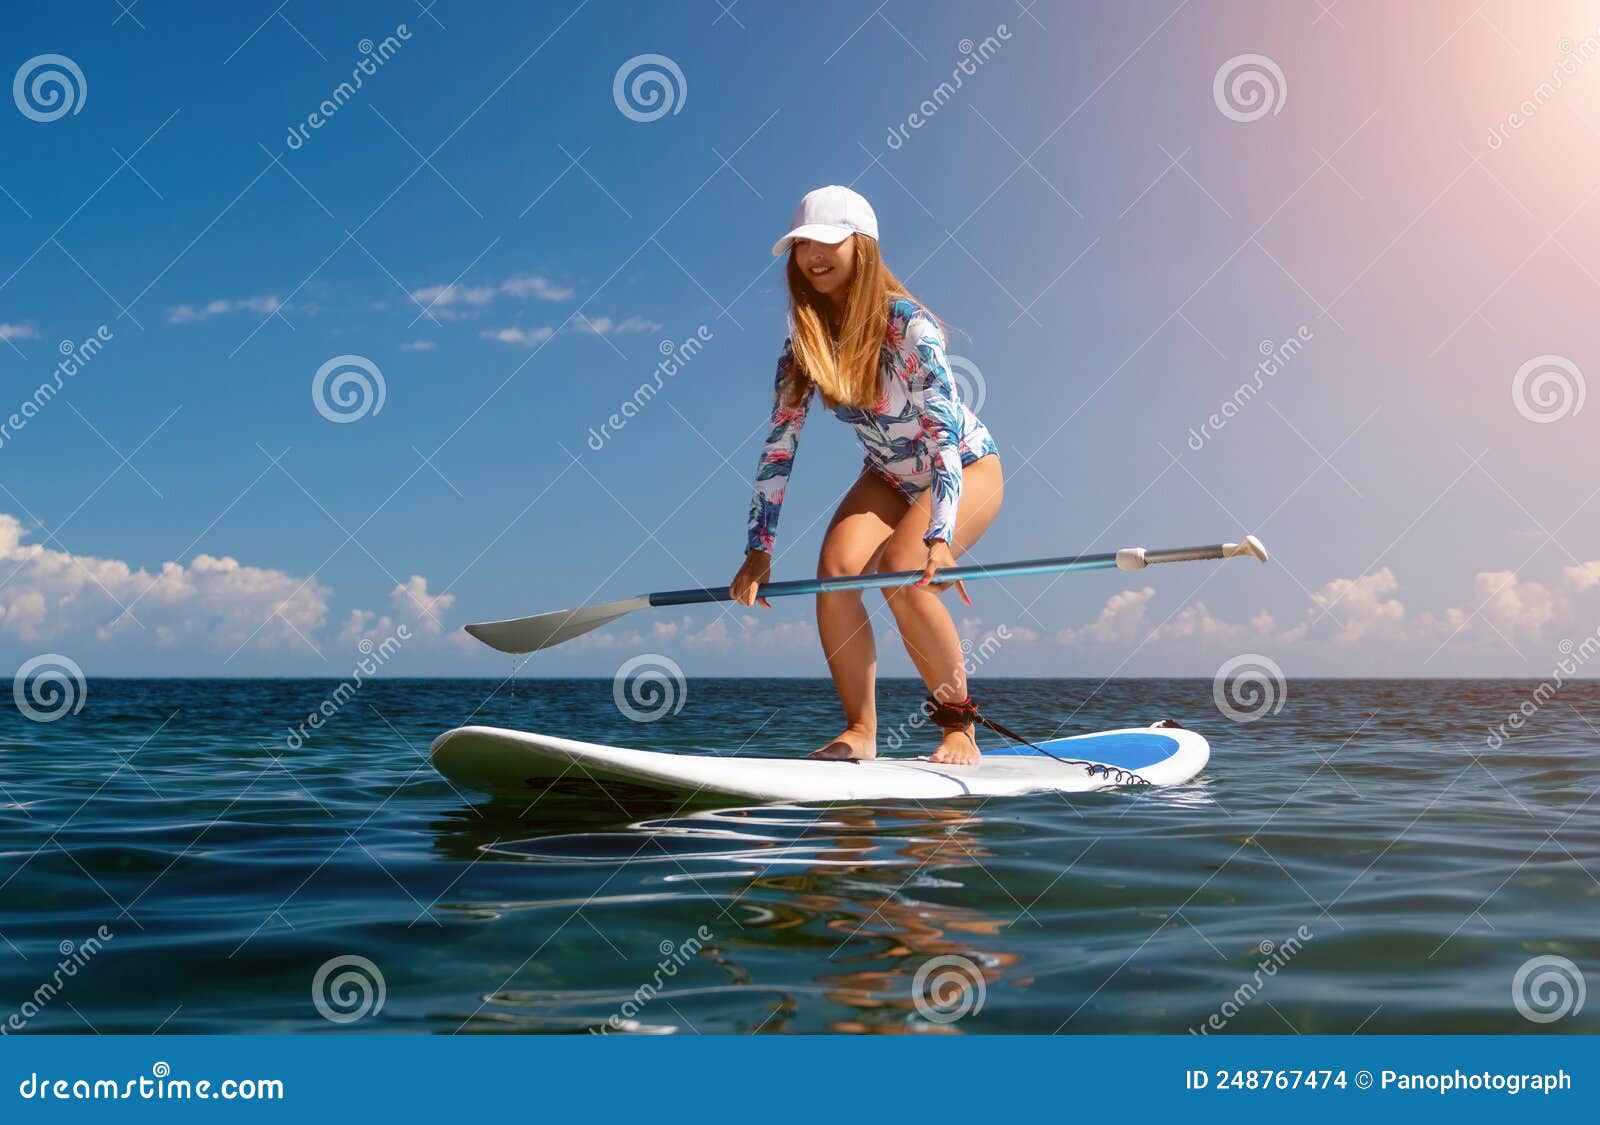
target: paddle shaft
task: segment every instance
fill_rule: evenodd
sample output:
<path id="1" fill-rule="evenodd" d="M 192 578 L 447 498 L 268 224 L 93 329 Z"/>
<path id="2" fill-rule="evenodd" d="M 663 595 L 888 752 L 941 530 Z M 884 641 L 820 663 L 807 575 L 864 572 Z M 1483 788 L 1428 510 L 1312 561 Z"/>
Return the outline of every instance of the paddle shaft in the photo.
<path id="1" fill-rule="evenodd" d="M 1123 552 L 1104 553 L 1020 561 L 990 565 L 970 565 L 941 569 L 935 579 L 940 582 L 1117 568 Z M 767 598 L 849 590 L 911 585 L 922 578 L 922 569 L 853 576 L 784 581 L 764 584 L 758 588 L 757 596 Z M 650 606 L 672 606 L 733 600 L 728 587 L 655 592 L 648 595 Z M 1226 547 L 1233 545 L 1216 545 L 1143 551 L 1141 556 L 1145 564 L 1229 558 Z"/>
<path id="2" fill-rule="evenodd" d="M 596 629 L 638 609 L 654 606 L 674 606 L 734 600 L 727 587 L 657 592 L 619 600 L 505 620 L 467 624 L 466 632 L 498 651 L 519 654 L 547 648 Z M 961 580 L 1114 568 L 1136 571 L 1154 563 L 1220 559 L 1248 556 L 1265 563 L 1269 556 L 1257 537 L 1246 535 L 1241 542 L 1168 549 L 1125 548 L 1120 551 L 995 564 L 953 567 L 936 571 L 934 578 L 941 583 Z M 923 570 L 905 571 L 768 583 L 758 588 L 759 597 L 775 597 L 857 589 L 912 585 L 921 579 Z"/>

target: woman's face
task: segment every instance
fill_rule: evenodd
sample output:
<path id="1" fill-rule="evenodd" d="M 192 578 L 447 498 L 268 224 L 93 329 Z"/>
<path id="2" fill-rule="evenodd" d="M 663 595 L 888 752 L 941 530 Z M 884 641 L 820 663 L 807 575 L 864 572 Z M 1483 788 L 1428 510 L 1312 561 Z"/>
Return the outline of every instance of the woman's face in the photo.
<path id="1" fill-rule="evenodd" d="M 825 298 L 839 299 L 847 289 L 854 270 L 854 238 L 850 237 L 835 245 L 807 239 L 798 239 L 794 245 L 796 262 L 814 291 Z"/>

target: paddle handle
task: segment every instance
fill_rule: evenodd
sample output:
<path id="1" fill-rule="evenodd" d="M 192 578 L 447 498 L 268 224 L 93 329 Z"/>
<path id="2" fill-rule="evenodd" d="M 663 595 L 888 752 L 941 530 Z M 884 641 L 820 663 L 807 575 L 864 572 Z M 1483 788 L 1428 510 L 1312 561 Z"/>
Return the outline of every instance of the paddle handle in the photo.
<path id="1" fill-rule="evenodd" d="M 936 580 L 940 582 L 1117 568 L 1130 570 L 1161 563 L 1219 559 L 1247 555 L 1266 562 L 1267 554 L 1253 535 L 1241 542 L 1192 547 L 1161 549 L 1128 548 L 1115 552 L 1018 561 L 991 565 L 968 565 L 938 570 Z M 756 596 L 767 598 L 910 585 L 922 579 L 922 569 L 841 577 L 795 580 L 762 584 Z M 650 606 L 670 606 L 733 600 L 727 587 L 656 592 L 647 595 Z"/>

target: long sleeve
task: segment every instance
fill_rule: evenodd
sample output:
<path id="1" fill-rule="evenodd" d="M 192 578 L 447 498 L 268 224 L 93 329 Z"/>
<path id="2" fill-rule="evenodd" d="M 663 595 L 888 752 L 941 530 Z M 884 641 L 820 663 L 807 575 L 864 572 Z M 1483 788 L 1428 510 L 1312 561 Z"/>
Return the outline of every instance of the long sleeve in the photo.
<path id="1" fill-rule="evenodd" d="M 910 401 L 917 413 L 932 459 L 930 521 L 924 540 L 952 540 L 963 481 L 962 463 L 958 443 L 959 426 L 957 404 L 957 392 L 947 362 L 944 337 L 937 323 L 919 307 L 906 321 L 903 340 L 904 368 Z"/>
<path id="2" fill-rule="evenodd" d="M 748 524 L 747 549 L 772 553 L 779 514 L 800 436 L 814 389 L 808 384 L 798 407 L 785 405 L 790 381 L 797 377 L 791 344 L 787 341 L 777 365 L 769 433 L 760 453 Z"/>

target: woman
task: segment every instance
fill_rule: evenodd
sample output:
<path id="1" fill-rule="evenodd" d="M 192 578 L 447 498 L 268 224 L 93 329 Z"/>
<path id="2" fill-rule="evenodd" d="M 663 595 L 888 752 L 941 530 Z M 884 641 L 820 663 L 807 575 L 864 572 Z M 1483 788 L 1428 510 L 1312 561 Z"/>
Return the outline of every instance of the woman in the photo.
<path id="1" fill-rule="evenodd" d="M 866 451 L 862 471 L 832 516 L 819 556 L 819 577 L 851 576 L 874 571 L 924 570 L 916 585 L 883 589 L 909 654 L 929 690 L 928 713 L 944 732 L 932 762 L 975 766 L 979 759 L 959 635 L 939 595 L 949 584 L 930 581 L 978 541 L 999 511 L 1004 487 L 997 448 L 985 427 L 957 396 L 948 365 L 942 327 L 887 268 L 879 252 L 876 216 L 864 197 L 843 186 L 827 186 L 804 196 L 790 230 L 773 248 L 774 257 L 787 252 L 791 332 L 777 366 L 770 433 L 761 454 L 749 521 L 746 559 L 730 585 L 731 597 L 747 606 L 757 602 L 756 589 L 769 579 L 774 532 L 799 436 L 815 388 L 827 407 L 854 428 Z M 875 644 L 860 590 L 818 594 L 817 623 L 828 665 L 846 714 L 843 732 L 809 757 L 831 760 L 864 760 L 876 757 Z M 964 603 L 972 604 L 962 583 L 955 583 Z"/>

